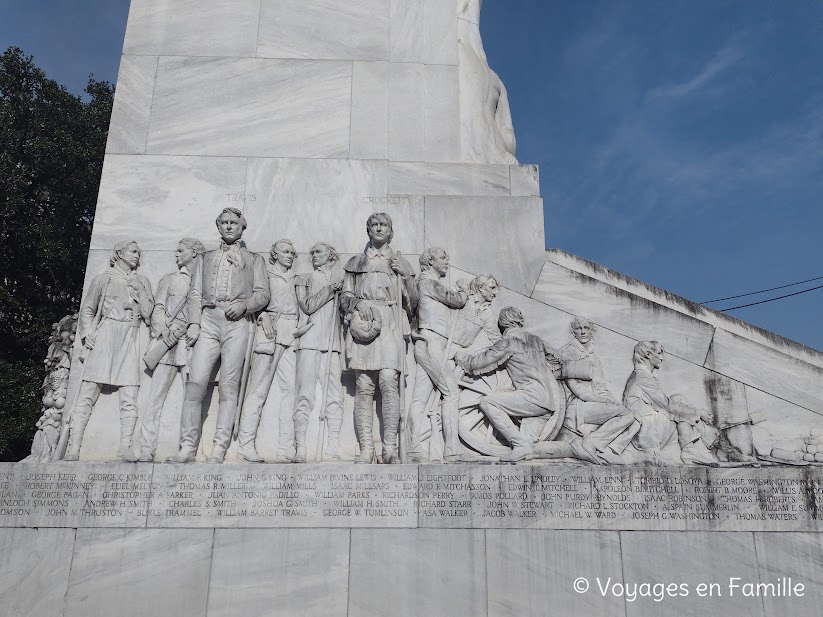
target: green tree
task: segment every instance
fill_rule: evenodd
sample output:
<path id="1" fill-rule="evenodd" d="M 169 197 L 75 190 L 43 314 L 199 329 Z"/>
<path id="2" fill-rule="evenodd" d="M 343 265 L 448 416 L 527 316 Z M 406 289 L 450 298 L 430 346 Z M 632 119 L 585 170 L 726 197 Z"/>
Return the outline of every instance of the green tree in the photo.
<path id="1" fill-rule="evenodd" d="M 79 307 L 114 92 L 113 85 L 90 78 L 84 100 L 49 78 L 18 48 L 11 47 L 0 58 L 0 341 L 0 460 L 18 460 L 27 454 L 40 412 L 40 388 L 44 375 L 42 364 L 52 324 Z"/>

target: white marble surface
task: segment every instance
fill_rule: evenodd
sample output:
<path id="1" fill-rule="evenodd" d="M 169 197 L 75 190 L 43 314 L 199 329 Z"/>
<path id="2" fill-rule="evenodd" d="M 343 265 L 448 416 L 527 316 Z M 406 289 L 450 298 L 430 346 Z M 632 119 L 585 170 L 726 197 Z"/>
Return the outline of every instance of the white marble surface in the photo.
<path id="1" fill-rule="evenodd" d="M 774 446 L 774 440 L 794 440 L 809 435 L 810 429 L 814 428 L 823 430 L 823 416 L 750 386 L 745 386 L 745 393 L 749 410 L 753 413 L 762 412 L 767 417 L 767 421 L 756 426 L 756 430 L 763 433 L 761 439 L 770 439 Z"/>
<path id="2" fill-rule="evenodd" d="M 64 602 L 75 536 L 75 529 L 0 529 L 0 606 L 3 614 L 12 617 L 59 616 L 63 614 Z"/>
<path id="3" fill-rule="evenodd" d="M 457 65 L 457 22 L 454 2 L 439 0 L 391 0 L 391 61 L 396 62 L 417 62 L 429 64 Z"/>
<path id="4" fill-rule="evenodd" d="M 257 196 L 256 202 L 247 204 L 247 217 L 257 225 L 263 234 L 249 239 L 252 250 L 268 250 L 272 242 L 280 238 L 291 238 L 298 252 L 306 253 L 314 243 L 321 240 L 330 243 L 341 253 L 361 253 L 367 243 L 366 220 L 372 212 L 386 211 L 392 218 L 395 235 L 391 246 L 404 253 L 420 253 L 423 248 L 423 210 L 421 200 L 402 196 L 388 197 L 386 162 L 380 161 L 272 159 L 250 160 L 246 191 Z"/>
<path id="5" fill-rule="evenodd" d="M 500 196 L 510 196 L 509 166 L 501 165 L 472 165 L 453 163 L 412 163 L 390 162 L 388 168 L 388 185 L 390 194 L 444 195 L 463 196 L 467 195 Z"/>
<path id="6" fill-rule="evenodd" d="M 426 196 L 426 245 L 446 247 L 451 257 L 451 264 L 473 273 L 493 272 L 500 284 L 527 296 L 531 294 L 544 263 L 544 231 L 542 221 L 542 200 L 535 197 L 472 197 Z"/>
<path id="7" fill-rule="evenodd" d="M 424 116 L 425 66 L 419 63 L 390 63 L 389 80 L 389 160 L 400 160 L 421 161 L 425 160 Z"/>
<path id="8" fill-rule="evenodd" d="M 334 0 L 267 0 L 262 3 L 257 51 L 258 57 L 358 60 L 389 60 L 389 0 L 349 0 L 345 2 Z"/>
<path id="9" fill-rule="evenodd" d="M 625 604 L 627 617 L 660 617 L 667 615 L 682 617 L 704 617 L 708 615 L 720 615 L 758 617 L 763 615 L 763 606 L 760 598 L 744 597 L 740 593 L 730 596 L 728 592 L 729 577 L 740 577 L 746 581 L 759 582 L 756 551 L 752 534 L 748 533 L 620 532 L 623 562 L 622 574 L 626 582 L 686 583 L 691 591 L 688 597 L 667 598 L 659 603 L 646 596 Z M 699 583 L 719 583 L 723 596 L 699 598 L 695 590 Z"/>
<path id="10" fill-rule="evenodd" d="M 180 238 L 187 236 L 199 237 L 208 247 L 214 248 L 220 242 L 214 221 L 222 209 L 229 206 L 244 208 L 243 200 L 246 194 L 246 160 L 241 158 L 142 156 L 109 154 L 105 159 L 90 248 L 110 251 L 117 242 L 127 238 L 135 238 L 143 251 L 156 250 L 174 251 Z M 250 219 L 249 235 L 253 235 L 260 223 Z"/>
<path id="11" fill-rule="evenodd" d="M 792 588 L 798 583 L 804 586 L 802 597 L 770 597 L 762 599 L 766 617 L 781 617 L 785 615 L 796 617 L 817 617 L 820 613 L 820 607 L 823 602 L 823 591 L 820 586 L 823 579 L 823 543 L 819 534 L 803 533 L 754 533 L 760 579 L 762 583 L 775 583 L 784 578 L 791 578 Z"/>
<path id="12" fill-rule="evenodd" d="M 712 340 L 713 328 L 703 322 L 591 278 L 550 262 L 546 262 L 534 291 L 533 298 L 565 311 L 586 316 L 599 324 L 636 340 L 658 340 L 668 352 L 702 366 Z"/>
<path id="13" fill-rule="evenodd" d="M 116 86 L 116 90 L 106 148 L 107 153 L 141 154 L 145 151 L 158 58 L 154 56 L 141 56 L 123 55 L 121 61 Z"/>
<path id="14" fill-rule="evenodd" d="M 77 535 L 64 617 L 144 617 L 148 615 L 167 615 L 177 617 L 202 617 L 206 610 L 214 530 L 174 530 L 99 530 L 79 529 Z"/>
<path id="15" fill-rule="evenodd" d="M 577 531 L 496 530 L 487 530 L 486 535 L 486 551 L 488 575 L 488 617 L 543 617 L 551 607 L 561 608 L 564 617 L 580 617 L 624 615 L 624 600 L 611 596 L 604 597 L 598 593 L 579 594 L 573 591 L 573 582 L 577 576 L 611 578 L 616 582 L 622 582 L 620 555 L 620 541 L 618 532 Z"/>
<path id="16" fill-rule="evenodd" d="M 132 0 L 125 38 L 124 53 L 129 54 L 208 56 L 254 56 L 256 49 L 261 0 L 233 0 L 229 3 L 224 0 Z"/>
<path id="17" fill-rule="evenodd" d="M 351 130 L 349 159 L 387 159 L 389 138 L 389 62 L 360 62 L 353 62 Z"/>
<path id="18" fill-rule="evenodd" d="M 823 413 L 823 369 L 801 361 L 737 335 L 718 328 L 715 333 L 710 353 L 704 366 L 708 368 L 818 413 Z"/>
<path id="19" fill-rule="evenodd" d="M 511 196 L 540 196 L 539 175 L 539 170 L 537 165 L 527 164 L 522 165 L 510 165 L 510 172 Z"/>
<path id="20" fill-rule="evenodd" d="M 455 161 L 460 159 L 459 106 L 459 82 L 458 69 L 454 66 L 426 65 L 424 69 L 424 129 L 425 161 Z"/>
<path id="21" fill-rule="evenodd" d="M 453 617 L 474 617 L 485 614 L 487 605 L 486 586 L 485 539 L 483 531 L 415 529 L 411 530 L 352 530 L 349 591 L 349 615 L 384 617 L 389 606 L 394 617 L 416 617 L 420 615 L 433 615 Z"/>
<path id="22" fill-rule="evenodd" d="M 208 617 L 234 617 L 238 615 L 256 615 L 292 617 L 321 615 L 330 617 L 347 615 L 347 603 L 349 572 L 349 531 L 324 529 L 308 530 L 255 529 L 237 530 L 221 530 L 216 531 L 210 583 Z"/>
<path id="23" fill-rule="evenodd" d="M 231 156 L 330 157 L 348 156 L 351 107 L 352 62 L 242 58 L 192 58 L 164 57 L 159 61 L 147 152 L 154 154 L 173 154 Z"/>

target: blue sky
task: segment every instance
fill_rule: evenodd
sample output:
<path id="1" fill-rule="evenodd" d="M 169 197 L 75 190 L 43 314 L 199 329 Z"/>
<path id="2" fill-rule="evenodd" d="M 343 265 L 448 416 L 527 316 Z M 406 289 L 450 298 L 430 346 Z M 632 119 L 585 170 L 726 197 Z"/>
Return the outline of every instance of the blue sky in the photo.
<path id="1" fill-rule="evenodd" d="M 519 161 L 540 164 L 548 243 L 697 301 L 748 292 L 823 275 L 823 45 L 823 3 L 819 0 L 668 0 L 664 2 L 605 0 L 485 0 L 482 31 L 490 62 L 508 86 L 517 137 Z M 0 0 L 0 47 L 19 45 L 52 77 L 79 93 L 91 72 L 99 79 L 115 80 L 128 8 L 128 0 Z M 736 311 L 730 314 L 823 350 L 823 289 L 793 298 Z"/>

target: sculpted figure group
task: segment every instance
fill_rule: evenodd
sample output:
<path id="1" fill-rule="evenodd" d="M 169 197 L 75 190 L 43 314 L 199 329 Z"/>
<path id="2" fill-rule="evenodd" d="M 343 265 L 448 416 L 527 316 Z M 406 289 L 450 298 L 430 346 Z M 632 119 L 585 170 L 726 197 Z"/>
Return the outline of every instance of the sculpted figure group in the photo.
<path id="1" fill-rule="evenodd" d="M 240 460 L 264 462 L 255 445 L 262 412 L 276 377 L 280 397 L 278 462 L 307 462 L 309 421 L 321 390 L 317 460 L 342 460 L 343 370 L 354 376 L 354 427 L 359 446 L 358 463 L 372 463 L 377 457 L 373 436 L 375 393 L 380 392 L 382 463 L 423 462 L 424 434 L 428 434 L 428 461 L 451 463 L 493 458 L 467 448 L 460 432 L 476 430 L 478 423 L 464 427 L 460 422 L 468 406 L 461 403 L 463 392 L 481 393 L 474 407 L 487 428 L 488 441 L 507 446 L 496 458 L 507 463 L 531 459 L 576 459 L 595 464 L 686 464 L 755 463 L 749 418 L 717 418 L 688 404 L 682 396 L 665 394 L 657 375 L 664 359 L 663 347 L 655 341 L 637 343 L 633 357 L 634 368 L 620 400 L 610 391 L 594 343 L 595 325 L 579 316 L 570 321 L 571 341 L 558 350 L 527 329 L 523 314 L 515 307 L 504 307 L 496 318 L 490 309 L 499 289 L 493 275 L 483 275 L 448 286 L 449 255 L 443 248 L 429 247 L 419 257 L 420 274 L 390 245 L 395 231 L 387 213 L 372 213 L 366 224 L 368 245 L 343 265 L 335 248 L 320 241 L 310 249 L 312 272 L 293 275 L 296 249 L 287 238 L 273 243 L 268 261 L 246 249 L 241 239 L 247 223 L 241 211 L 226 207 L 215 221 L 222 240 L 218 249 L 207 252 L 198 239 L 181 239 L 176 255 L 178 270 L 162 278 L 155 296 L 146 278 L 137 273 L 141 253 L 135 241 L 116 244 L 108 270 L 94 278 L 80 312 L 79 327 L 83 363 L 80 391 L 69 421 L 63 418 L 62 443 L 68 442 L 63 460 L 78 460 L 85 427 L 103 385 L 119 391 L 121 426 L 118 456 L 127 461 L 154 461 L 163 402 L 177 374 L 185 381 L 179 452 L 167 462 L 194 462 L 202 429 L 201 410 L 219 359 L 219 403 L 209 463 L 222 463 L 234 435 Z M 152 341 L 142 360 L 151 378 L 148 402 L 135 435 L 140 374 L 139 322 L 148 324 Z M 410 401 L 406 404 L 407 353 L 411 345 L 416 366 Z M 510 385 L 479 390 L 480 377 L 506 374 Z"/>

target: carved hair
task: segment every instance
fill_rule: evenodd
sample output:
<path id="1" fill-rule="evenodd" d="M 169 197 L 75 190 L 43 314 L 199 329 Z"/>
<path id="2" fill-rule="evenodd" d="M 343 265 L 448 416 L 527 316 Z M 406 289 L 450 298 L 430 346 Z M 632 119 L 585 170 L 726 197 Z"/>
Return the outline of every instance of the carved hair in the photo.
<path id="1" fill-rule="evenodd" d="M 197 255 L 201 255 L 205 252 L 205 248 L 203 244 L 197 239 L 192 237 L 185 237 L 180 240 L 179 244 L 182 244 L 191 250 Z"/>
<path id="2" fill-rule="evenodd" d="M 296 254 L 296 250 L 292 243 L 290 239 L 280 239 L 274 243 L 271 247 L 270 252 L 270 263 L 275 263 L 276 259 L 276 252 L 281 245 L 287 246 Z"/>
<path id="3" fill-rule="evenodd" d="M 469 285 L 469 290 L 471 294 L 478 294 L 481 287 L 489 285 L 493 280 L 496 285 L 498 282 L 494 276 L 489 274 L 482 274 L 472 279 Z"/>
<path id="4" fill-rule="evenodd" d="M 242 226 L 243 230 L 245 230 L 247 226 L 247 222 L 243 214 L 239 209 L 232 207 L 225 207 L 220 213 L 214 222 L 219 226 L 220 220 L 223 215 L 228 213 L 234 215 L 238 217 Z"/>
<path id="5" fill-rule="evenodd" d="M 335 248 L 329 244 L 325 242 L 317 242 L 312 248 L 313 251 L 314 247 L 321 246 L 325 248 L 329 256 L 329 262 L 337 262 L 339 259 L 339 255 Z"/>
<path id="6" fill-rule="evenodd" d="M 437 247 L 429 247 L 424 250 L 421 254 L 419 258 L 419 262 L 421 270 L 427 270 L 431 268 L 432 260 L 436 258 L 439 252 L 442 252 L 448 259 L 448 255 L 444 249 Z"/>
<path id="7" fill-rule="evenodd" d="M 663 347 L 658 341 L 644 341 L 637 344 L 634 349 L 633 359 L 634 365 L 637 365 L 650 356 L 650 354 L 655 353 L 658 351 L 663 351 Z"/>
<path id="8" fill-rule="evenodd" d="M 366 225 L 366 230 L 368 235 L 370 229 L 370 225 L 373 220 L 378 220 L 382 219 L 389 227 L 389 233 L 388 244 L 392 241 L 394 235 L 392 221 L 390 217 L 387 213 L 383 212 L 377 212 L 371 214 L 367 220 Z"/>
<path id="9" fill-rule="evenodd" d="M 139 247 L 136 241 L 132 240 L 127 240 L 116 243 L 114 247 L 109 260 L 109 264 L 112 268 L 114 266 L 118 258 L 118 254 L 127 249 L 129 246 L 134 245 L 137 247 L 138 252 L 140 251 Z"/>
<path id="10" fill-rule="evenodd" d="M 570 329 L 573 333 L 576 328 L 583 326 L 589 327 L 592 333 L 596 333 L 597 329 L 594 323 L 587 318 L 579 316 L 575 316 L 570 323 Z"/>
<path id="11" fill-rule="evenodd" d="M 499 330 L 503 333 L 507 330 L 514 327 L 523 327 L 525 320 L 520 310 L 514 307 L 504 307 L 499 314 L 498 324 Z"/>

